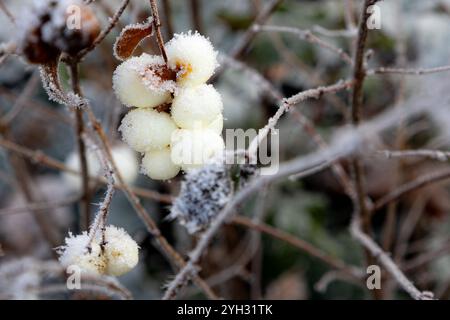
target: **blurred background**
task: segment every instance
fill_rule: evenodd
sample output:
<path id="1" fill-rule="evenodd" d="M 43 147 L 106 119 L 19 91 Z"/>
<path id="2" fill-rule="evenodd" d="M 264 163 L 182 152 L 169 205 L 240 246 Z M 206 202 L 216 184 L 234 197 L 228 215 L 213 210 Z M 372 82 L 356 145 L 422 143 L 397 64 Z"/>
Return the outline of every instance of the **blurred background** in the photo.
<path id="1" fill-rule="evenodd" d="M 42 159 L 42 154 L 77 170 L 73 115 L 63 106 L 49 101 L 41 83 L 38 68 L 15 54 L 0 58 L 0 120 L 0 299 L 114 299 L 122 297 L 97 291 L 72 293 L 62 289 L 51 238 L 61 245 L 68 231 L 81 232 L 79 178 L 51 165 Z M 335 299 L 408 298 L 388 275 L 383 273 L 381 296 L 375 295 L 365 287 L 365 282 L 347 278 L 322 261 L 284 241 L 237 224 L 229 224 L 222 228 L 201 263 L 201 275 L 221 297 L 232 299 Z M 307 242 L 329 255 L 350 265 L 365 268 L 364 252 L 348 231 L 353 205 L 329 168 L 302 179 L 288 179 L 266 188 L 239 208 L 240 213 Z M 450 294 L 450 200 L 447 179 L 407 194 L 374 212 L 372 222 L 373 238 L 385 249 L 418 287 L 433 291 L 438 298 L 447 299 Z M 151 13 L 148 1 L 131 0 L 119 23 L 106 38 L 80 65 L 81 87 L 113 144 L 114 155 L 124 176 L 139 192 L 140 199 L 167 239 L 180 252 L 186 255 L 196 242 L 177 222 L 167 220 L 171 197 L 178 193 L 182 173 L 170 182 L 156 182 L 139 173 L 138 155 L 122 144 L 117 129 L 127 109 L 116 100 L 112 90 L 112 74 L 119 62 L 112 54 L 113 43 L 123 26 L 145 20 Z M 367 47 L 371 49 L 368 68 L 389 67 L 429 68 L 450 64 L 450 0 L 385 0 L 378 4 L 381 10 L 381 29 L 370 31 Z M 257 33 L 248 48 L 237 58 L 248 68 L 259 73 L 286 97 L 305 90 L 352 77 L 351 67 L 337 54 L 302 39 L 295 33 L 263 31 Z M 271 1 L 263 0 L 158 0 L 164 40 L 170 39 L 173 33 L 195 30 L 208 37 L 219 52 L 226 57 L 247 32 L 258 14 Z M 314 35 L 352 55 L 356 32 L 355 25 L 359 17 L 363 0 L 284 0 L 276 7 L 265 24 L 310 30 Z M 136 299 L 160 299 L 165 285 L 174 274 L 169 263 L 152 244 L 153 240 L 122 192 L 114 195 L 108 223 L 123 227 L 141 245 L 140 261 L 136 269 L 117 280 Z M 413 101 L 450 108 L 449 74 L 445 72 L 421 76 L 379 75 L 367 77 L 364 88 L 365 99 L 363 118 L 369 119 L 385 110 Z M 214 82 L 224 101 L 225 128 L 262 128 L 277 109 L 277 105 L 259 82 L 233 62 L 228 62 L 222 74 Z M 377 200 L 403 184 L 447 167 L 447 161 L 423 158 L 390 158 L 374 151 L 363 158 L 366 190 L 370 198 Z M 450 134 L 447 118 L 440 116 L 423 116 L 400 123 L 397 127 L 374 139 L 374 150 L 449 149 Z M 329 141 L 335 130 L 349 122 L 349 93 L 342 92 L 302 103 L 295 109 L 308 118 L 325 141 Z M 280 131 L 280 162 L 317 149 L 317 145 L 303 125 L 298 113 L 289 113 L 277 124 Z M 7 12 L 18 20 L 30 0 L 0 0 L 0 44 L 14 41 L 17 28 L 9 19 Z M 121 2 L 111 0 L 98 0 L 90 4 L 104 28 Z M 98 183 L 92 187 L 91 211 L 95 211 L 105 192 L 104 184 Z M 154 37 L 144 40 L 136 52 L 159 53 Z M 206 298 L 197 288 L 191 285 L 181 295 L 186 298 Z M 68 72 L 62 64 L 60 71 L 63 83 L 68 86 Z M 348 171 L 348 163 L 342 160 L 341 165 Z"/>

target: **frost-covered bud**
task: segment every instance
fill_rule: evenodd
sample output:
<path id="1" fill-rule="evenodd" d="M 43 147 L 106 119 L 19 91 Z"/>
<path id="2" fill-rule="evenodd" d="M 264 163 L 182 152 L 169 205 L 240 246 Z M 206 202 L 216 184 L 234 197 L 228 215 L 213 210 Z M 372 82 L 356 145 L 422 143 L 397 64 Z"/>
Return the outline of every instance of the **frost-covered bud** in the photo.
<path id="1" fill-rule="evenodd" d="M 185 129 L 192 129 L 200 127 L 205 127 L 212 123 L 221 113 L 223 108 L 223 105 L 220 94 L 214 88 L 212 85 L 203 84 L 198 86 L 184 88 L 179 91 L 173 100 L 171 111 L 172 118 L 179 127 Z"/>
<path id="2" fill-rule="evenodd" d="M 139 168 L 138 161 L 135 152 L 125 145 L 121 144 L 113 146 L 111 152 L 116 165 L 122 177 L 127 184 L 132 184 L 137 177 Z M 89 150 L 86 155 L 88 167 L 88 172 L 89 176 L 101 176 L 103 172 L 100 161 L 94 152 Z M 69 172 L 63 172 L 63 178 L 65 183 L 71 190 L 80 191 L 82 187 L 82 179 L 80 175 Z M 66 167 L 75 171 L 81 171 L 80 159 L 78 152 L 72 152 L 67 158 L 65 162 Z"/>
<path id="3" fill-rule="evenodd" d="M 104 254 L 107 262 L 106 269 L 106 274 L 114 276 L 119 276 L 128 272 L 137 265 L 139 258 L 139 248 L 137 244 L 125 230 L 112 226 L 107 226 L 105 230 L 105 239 Z"/>
<path id="4" fill-rule="evenodd" d="M 171 158 L 174 163 L 181 166 L 184 171 L 200 167 L 216 156 L 220 156 L 224 150 L 225 146 L 223 139 L 219 134 L 209 129 L 195 129 L 191 130 L 185 129 L 179 129 L 173 132 L 171 143 Z"/>
<path id="5" fill-rule="evenodd" d="M 66 237 L 64 246 L 58 248 L 59 260 L 62 265 L 67 268 L 68 267 L 74 265 L 78 266 L 81 270 L 87 273 L 98 274 L 104 274 L 107 266 L 107 262 L 103 254 L 100 246 L 96 241 L 92 241 L 88 249 L 89 237 L 85 231 L 82 235 L 73 236 L 70 232 L 68 237 Z"/>
<path id="6" fill-rule="evenodd" d="M 213 163 L 187 173 L 184 180 L 181 185 L 180 193 L 174 201 L 171 209 L 170 218 L 177 218 L 181 224 L 187 228 L 188 232 L 192 234 L 203 230 L 207 228 L 211 222 L 220 212 L 230 200 L 232 193 L 232 183 L 227 168 L 222 164 Z"/>
<path id="7" fill-rule="evenodd" d="M 175 34 L 173 39 L 170 40 L 165 46 L 168 58 L 169 67 L 172 69 L 177 71 L 177 84 L 184 86 L 193 86 L 204 83 L 212 76 L 217 65 L 217 53 L 209 40 L 197 32 L 193 33 L 189 32 L 185 34 Z"/>
<path id="8" fill-rule="evenodd" d="M 162 112 L 158 112 L 154 110 L 145 108 L 140 108 L 130 111 L 123 119 L 121 125 L 119 128 L 122 134 L 123 139 L 130 147 L 139 152 L 145 152 L 152 149 L 158 149 L 167 147 L 171 141 L 171 135 L 177 128 L 170 116 L 166 113 Z"/>
<path id="9" fill-rule="evenodd" d="M 125 105 L 131 107 L 155 107 L 169 101 L 171 97 L 170 92 L 174 90 L 175 85 L 174 81 L 170 79 L 172 72 L 166 67 L 163 59 L 159 56 L 149 55 L 145 53 L 138 57 L 133 57 L 120 64 L 116 69 L 113 76 L 113 88 L 119 100 Z"/>
<path id="10" fill-rule="evenodd" d="M 178 174 L 180 170 L 180 166 L 174 164 L 171 159 L 171 151 L 169 147 L 161 149 L 153 150 L 146 152 L 142 160 L 141 172 L 153 179 L 158 180 L 166 180 L 170 179 L 174 177 Z"/>

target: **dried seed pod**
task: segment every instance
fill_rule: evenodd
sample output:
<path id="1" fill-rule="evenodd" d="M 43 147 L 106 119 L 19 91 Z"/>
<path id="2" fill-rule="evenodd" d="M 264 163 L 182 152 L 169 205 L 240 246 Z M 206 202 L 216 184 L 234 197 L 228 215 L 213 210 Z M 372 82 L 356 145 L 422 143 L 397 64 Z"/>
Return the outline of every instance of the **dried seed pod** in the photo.
<path id="1" fill-rule="evenodd" d="M 228 168 L 223 163 L 212 163 L 206 165 L 199 169 L 194 170 L 187 173 L 184 180 L 181 185 L 180 193 L 173 203 L 171 210 L 170 218 L 177 218 L 181 224 L 185 226 L 190 234 L 205 230 L 211 222 L 220 212 L 231 198 L 233 190 Z"/>
<path id="2" fill-rule="evenodd" d="M 22 13 L 22 19 L 19 20 L 19 25 L 18 50 L 32 63 L 37 63 L 41 64 L 48 63 L 55 60 L 61 52 L 65 52 L 69 54 L 74 54 L 91 45 L 100 32 L 100 25 L 95 15 L 91 9 L 78 0 L 42 0 L 40 1 L 34 1 L 33 4 Z"/>

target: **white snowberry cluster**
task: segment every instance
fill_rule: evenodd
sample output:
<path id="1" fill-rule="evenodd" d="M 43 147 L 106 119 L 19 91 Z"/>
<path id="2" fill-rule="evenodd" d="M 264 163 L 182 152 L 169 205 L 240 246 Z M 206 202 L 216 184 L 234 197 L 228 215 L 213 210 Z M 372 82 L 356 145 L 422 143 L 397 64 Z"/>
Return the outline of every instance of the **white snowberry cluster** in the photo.
<path id="1" fill-rule="evenodd" d="M 198 33 L 189 32 L 185 34 L 176 34 L 165 46 L 168 60 L 166 64 L 161 56 L 150 55 L 145 53 L 138 57 L 130 58 L 117 67 L 113 77 L 114 91 L 122 103 L 129 107 L 136 107 L 123 118 L 120 128 L 123 140 L 135 150 L 143 154 L 142 171 L 153 179 L 163 180 L 175 177 L 181 169 L 185 171 L 202 166 L 208 160 L 224 151 L 224 143 L 221 133 L 223 128 L 222 103 L 221 97 L 214 87 L 205 83 L 213 74 L 217 65 L 217 53 L 209 40 Z"/>
<path id="2" fill-rule="evenodd" d="M 74 236 L 70 232 L 65 241 L 65 246 L 58 248 L 59 259 L 62 265 L 67 268 L 72 265 L 78 266 L 83 272 L 103 275 L 119 276 L 128 272 L 137 265 L 139 257 L 139 248 L 136 242 L 123 229 L 112 226 L 106 226 L 103 236 L 98 235 L 91 240 L 87 232 Z"/>

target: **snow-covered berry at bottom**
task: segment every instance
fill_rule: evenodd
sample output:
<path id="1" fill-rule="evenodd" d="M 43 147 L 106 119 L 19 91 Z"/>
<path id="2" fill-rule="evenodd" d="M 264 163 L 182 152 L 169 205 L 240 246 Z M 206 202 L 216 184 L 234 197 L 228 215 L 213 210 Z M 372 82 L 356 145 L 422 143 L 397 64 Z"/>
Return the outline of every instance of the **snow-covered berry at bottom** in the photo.
<path id="1" fill-rule="evenodd" d="M 153 150 L 146 152 L 142 160 L 141 171 L 148 176 L 153 179 L 158 180 L 165 180 L 170 179 L 174 177 L 178 174 L 180 170 L 180 166 L 173 163 L 171 159 L 171 151 L 169 147 Z"/>
<path id="2" fill-rule="evenodd" d="M 57 251 L 60 256 L 59 261 L 65 267 L 74 266 L 78 266 L 82 272 L 99 275 L 107 274 L 105 275 L 119 276 L 128 272 L 137 265 L 139 258 L 139 248 L 136 242 L 123 229 L 112 226 L 106 226 L 103 237 L 100 231 L 91 239 L 87 232 L 75 236 L 69 233 L 69 237 L 65 238 L 65 245 L 58 248 Z"/>

